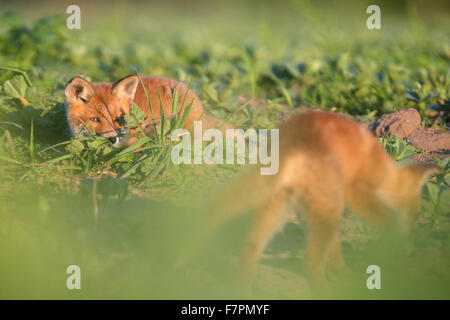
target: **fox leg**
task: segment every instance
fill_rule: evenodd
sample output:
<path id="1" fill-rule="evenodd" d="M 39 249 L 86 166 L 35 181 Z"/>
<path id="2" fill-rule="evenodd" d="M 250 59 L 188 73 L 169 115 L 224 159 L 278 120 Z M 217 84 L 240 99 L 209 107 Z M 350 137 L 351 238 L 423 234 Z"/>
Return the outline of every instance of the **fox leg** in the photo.
<path id="1" fill-rule="evenodd" d="M 352 192 L 348 192 L 347 198 L 348 198 L 347 202 L 350 208 L 378 229 L 379 235 L 379 245 L 383 247 L 383 254 L 397 256 L 408 249 L 408 242 L 402 229 L 403 225 L 401 220 L 397 220 L 400 216 L 395 213 L 385 194 L 384 194 L 375 188 L 363 187 L 359 187 L 358 189 L 354 188 Z"/>
<path id="2" fill-rule="evenodd" d="M 329 275 L 330 275 L 332 279 L 336 279 L 341 276 L 345 276 L 350 272 L 346 264 L 342 253 L 341 242 L 338 231 L 331 241 L 330 247 L 329 247 L 327 267 L 328 271 L 330 271 Z"/>
<path id="3" fill-rule="evenodd" d="M 374 190 L 364 186 L 359 185 L 351 189 L 347 192 L 347 198 L 346 200 L 350 208 L 361 216 L 368 221 L 379 227 L 387 227 L 393 223 L 392 218 L 392 214 L 391 210 L 377 194 Z"/>
<path id="4" fill-rule="evenodd" d="M 243 268 L 241 274 L 241 276 L 248 286 L 254 277 L 256 267 L 260 257 L 266 245 L 278 230 L 283 226 L 286 221 L 286 216 L 284 210 L 286 203 L 286 191 L 283 190 L 277 193 L 271 198 L 269 203 L 259 212 L 255 213 L 249 234 L 247 243 L 242 255 Z"/>
<path id="5" fill-rule="evenodd" d="M 314 291 L 321 293 L 328 293 L 329 289 L 326 281 L 325 270 L 330 249 L 334 259 L 343 260 L 340 249 L 340 245 L 338 236 L 339 226 L 343 209 L 343 202 L 338 198 L 324 198 L 323 201 L 317 201 L 321 198 L 319 198 L 306 205 L 305 208 L 308 212 L 307 218 L 308 226 L 308 239 L 306 253 L 306 262 L 310 280 Z"/>

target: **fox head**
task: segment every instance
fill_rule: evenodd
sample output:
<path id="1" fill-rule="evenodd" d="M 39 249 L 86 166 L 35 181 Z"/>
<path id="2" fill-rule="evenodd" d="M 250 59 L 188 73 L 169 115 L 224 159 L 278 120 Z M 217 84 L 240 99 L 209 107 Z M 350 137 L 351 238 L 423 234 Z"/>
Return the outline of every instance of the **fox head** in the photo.
<path id="1" fill-rule="evenodd" d="M 67 117 L 70 129 L 74 136 L 81 135 L 98 135 L 108 138 L 115 146 L 128 145 L 127 139 L 122 137 L 126 124 L 124 116 L 130 114 L 130 107 L 133 101 L 139 81 L 138 75 L 130 75 L 119 80 L 112 84 L 108 83 L 90 83 L 84 79 L 79 77 L 72 78 L 67 84 L 65 88 L 65 104 Z"/>
<path id="2" fill-rule="evenodd" d="M 442 173 L 442 169 L 436 166 L 415 163 L 411 163 L 398 168 L 397 174 L 392 177 L 396 181 L 391 186 L 390 195 L 388 202 L 390 205 L 396 212 L 397 224 L 404 235 L 408 234 L 421 210 L 421 198 L 422 188 L 430 175 Z"/>

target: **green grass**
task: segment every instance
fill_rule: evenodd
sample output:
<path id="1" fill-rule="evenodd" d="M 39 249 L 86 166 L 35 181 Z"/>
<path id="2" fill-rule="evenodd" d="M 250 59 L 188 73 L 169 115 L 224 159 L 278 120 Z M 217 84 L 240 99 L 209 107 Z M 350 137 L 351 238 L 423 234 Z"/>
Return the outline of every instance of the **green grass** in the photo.
<path id="1" fill-rule="evenodd" d="M 412 106 L 419 111 L 426 126 L 430 126 L 436 113 L 450 111 L 450 28 L 445 10 L 427 11 L 420 17 L 415 2 L 381 6 L 383 30 L 370 31 L 365 28 L 365 9 L 369 3 L 355 2 L 340 6 L 316 5 L 306 1 L 292 1 L 281 4 L 244 2 L 198 4 L 191 11 L 182 6 L 124 7 L 120 4 L 83 10 L 82 30 L 66 30 L 64 16 L 51 16 L 52 8 L 14 8 L 0 20 L 0 272 L 0 298 L 184 298 L 241 297 L 230 284 L 247 222 L 244 218 L 227 226 L 210 245 L 210 253 L 187 270 L 174 269 L 173 265 L 189 233 L 204 201 L 214 193 L 215 187 L 239 172 L 241 166 L 174 166 L 170 160 L 170 134 L 187 120 L 182 114 L 155 127 L 155 138 L 142 138 L 140 144 L 115 150 L 106 139 L 99 137 L 70 138 L 63 103 L 63 89 L 69 78 L 78 75 L 92 81 L 114 81 L 130 73 L 171 77 L 185 82 L 198 93 L 207 111 L 242 128 L 276 128 L 279 122 L 298 112 L 300 106 L 339 111 L 368 122 L 381 114 Z M 376 240 L 376 233 L 349 214 L 346 219 L 355 227 L 345 231 L 344 252 L 355 273 L 354 282 L 338 289 L 343 298 L 449 298 L 450 162 L 435 159 L 446 172 L 425 185 L 423 195 L 423 214 L 412 235 L 413 254 L 389 260 Z M 266 249 L 276 257 L 264 259 L 254 297 L 285 298 L 310 298 L 303 279 L 304 226 L 289 226 Z M 357 286 L 365 283 L 367 261 L 378 260 L 387 273 L 383 293 L 374 293 Z M 399 138 L 387 137 L 380 142 L 397 162 L 408 162 L 418 150 Z M 69 264 L 79 264 L 82 271 L 82 291 L 70 291 L 65 288 L 65 270 Z M 136 106 L 126 120 L 131 126 L 144 121 L 144 114 Z M 288 251 L 290 258 L 275 258 Z M 104 10 L 102 18 L 95 15 L 96 10 Z M 190 101 L 185 101 L 185 110 L 189 113 Z"/>

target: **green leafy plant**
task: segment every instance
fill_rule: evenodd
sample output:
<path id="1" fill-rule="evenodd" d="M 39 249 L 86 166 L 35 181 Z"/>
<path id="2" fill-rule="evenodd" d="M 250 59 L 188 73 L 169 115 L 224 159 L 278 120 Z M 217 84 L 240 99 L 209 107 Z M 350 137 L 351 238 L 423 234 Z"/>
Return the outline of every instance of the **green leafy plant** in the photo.
<path id="1" fill-rule="evenodd" d="M 416 152 L 416 149 L 410 143 L 403 139 L 393 135 L 387 135 L 380 139 L 382 145 L 388 153 L 396 162 L 401 163 L 405 163 L 412 159 Z"/>

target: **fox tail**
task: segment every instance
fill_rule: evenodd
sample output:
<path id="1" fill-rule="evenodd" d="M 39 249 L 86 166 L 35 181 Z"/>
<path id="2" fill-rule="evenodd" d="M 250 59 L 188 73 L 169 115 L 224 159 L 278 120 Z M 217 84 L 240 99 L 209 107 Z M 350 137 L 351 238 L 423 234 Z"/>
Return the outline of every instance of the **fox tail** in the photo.
<path id="1" fill-rule="evenodd" d="M 260 175 L 258 169 L 253 168 L 245 172 L 237 175 L 232 181 L 221 188 L 212 199 L 207 204 L 194 233 L 189 235 L 189 241 L 183 245 L 183 251 L 181 261 L 186 262 L 192 260 L 202 248 L 204 243 L 208 241 L 219 228 L 229 221 L 254 209 L 257 209 L 266 203 L 265 199 L 269 201 L 272 196 L 273 190 L 271 187 L 271 180 L 274 176 L 264 176 Z"/>

